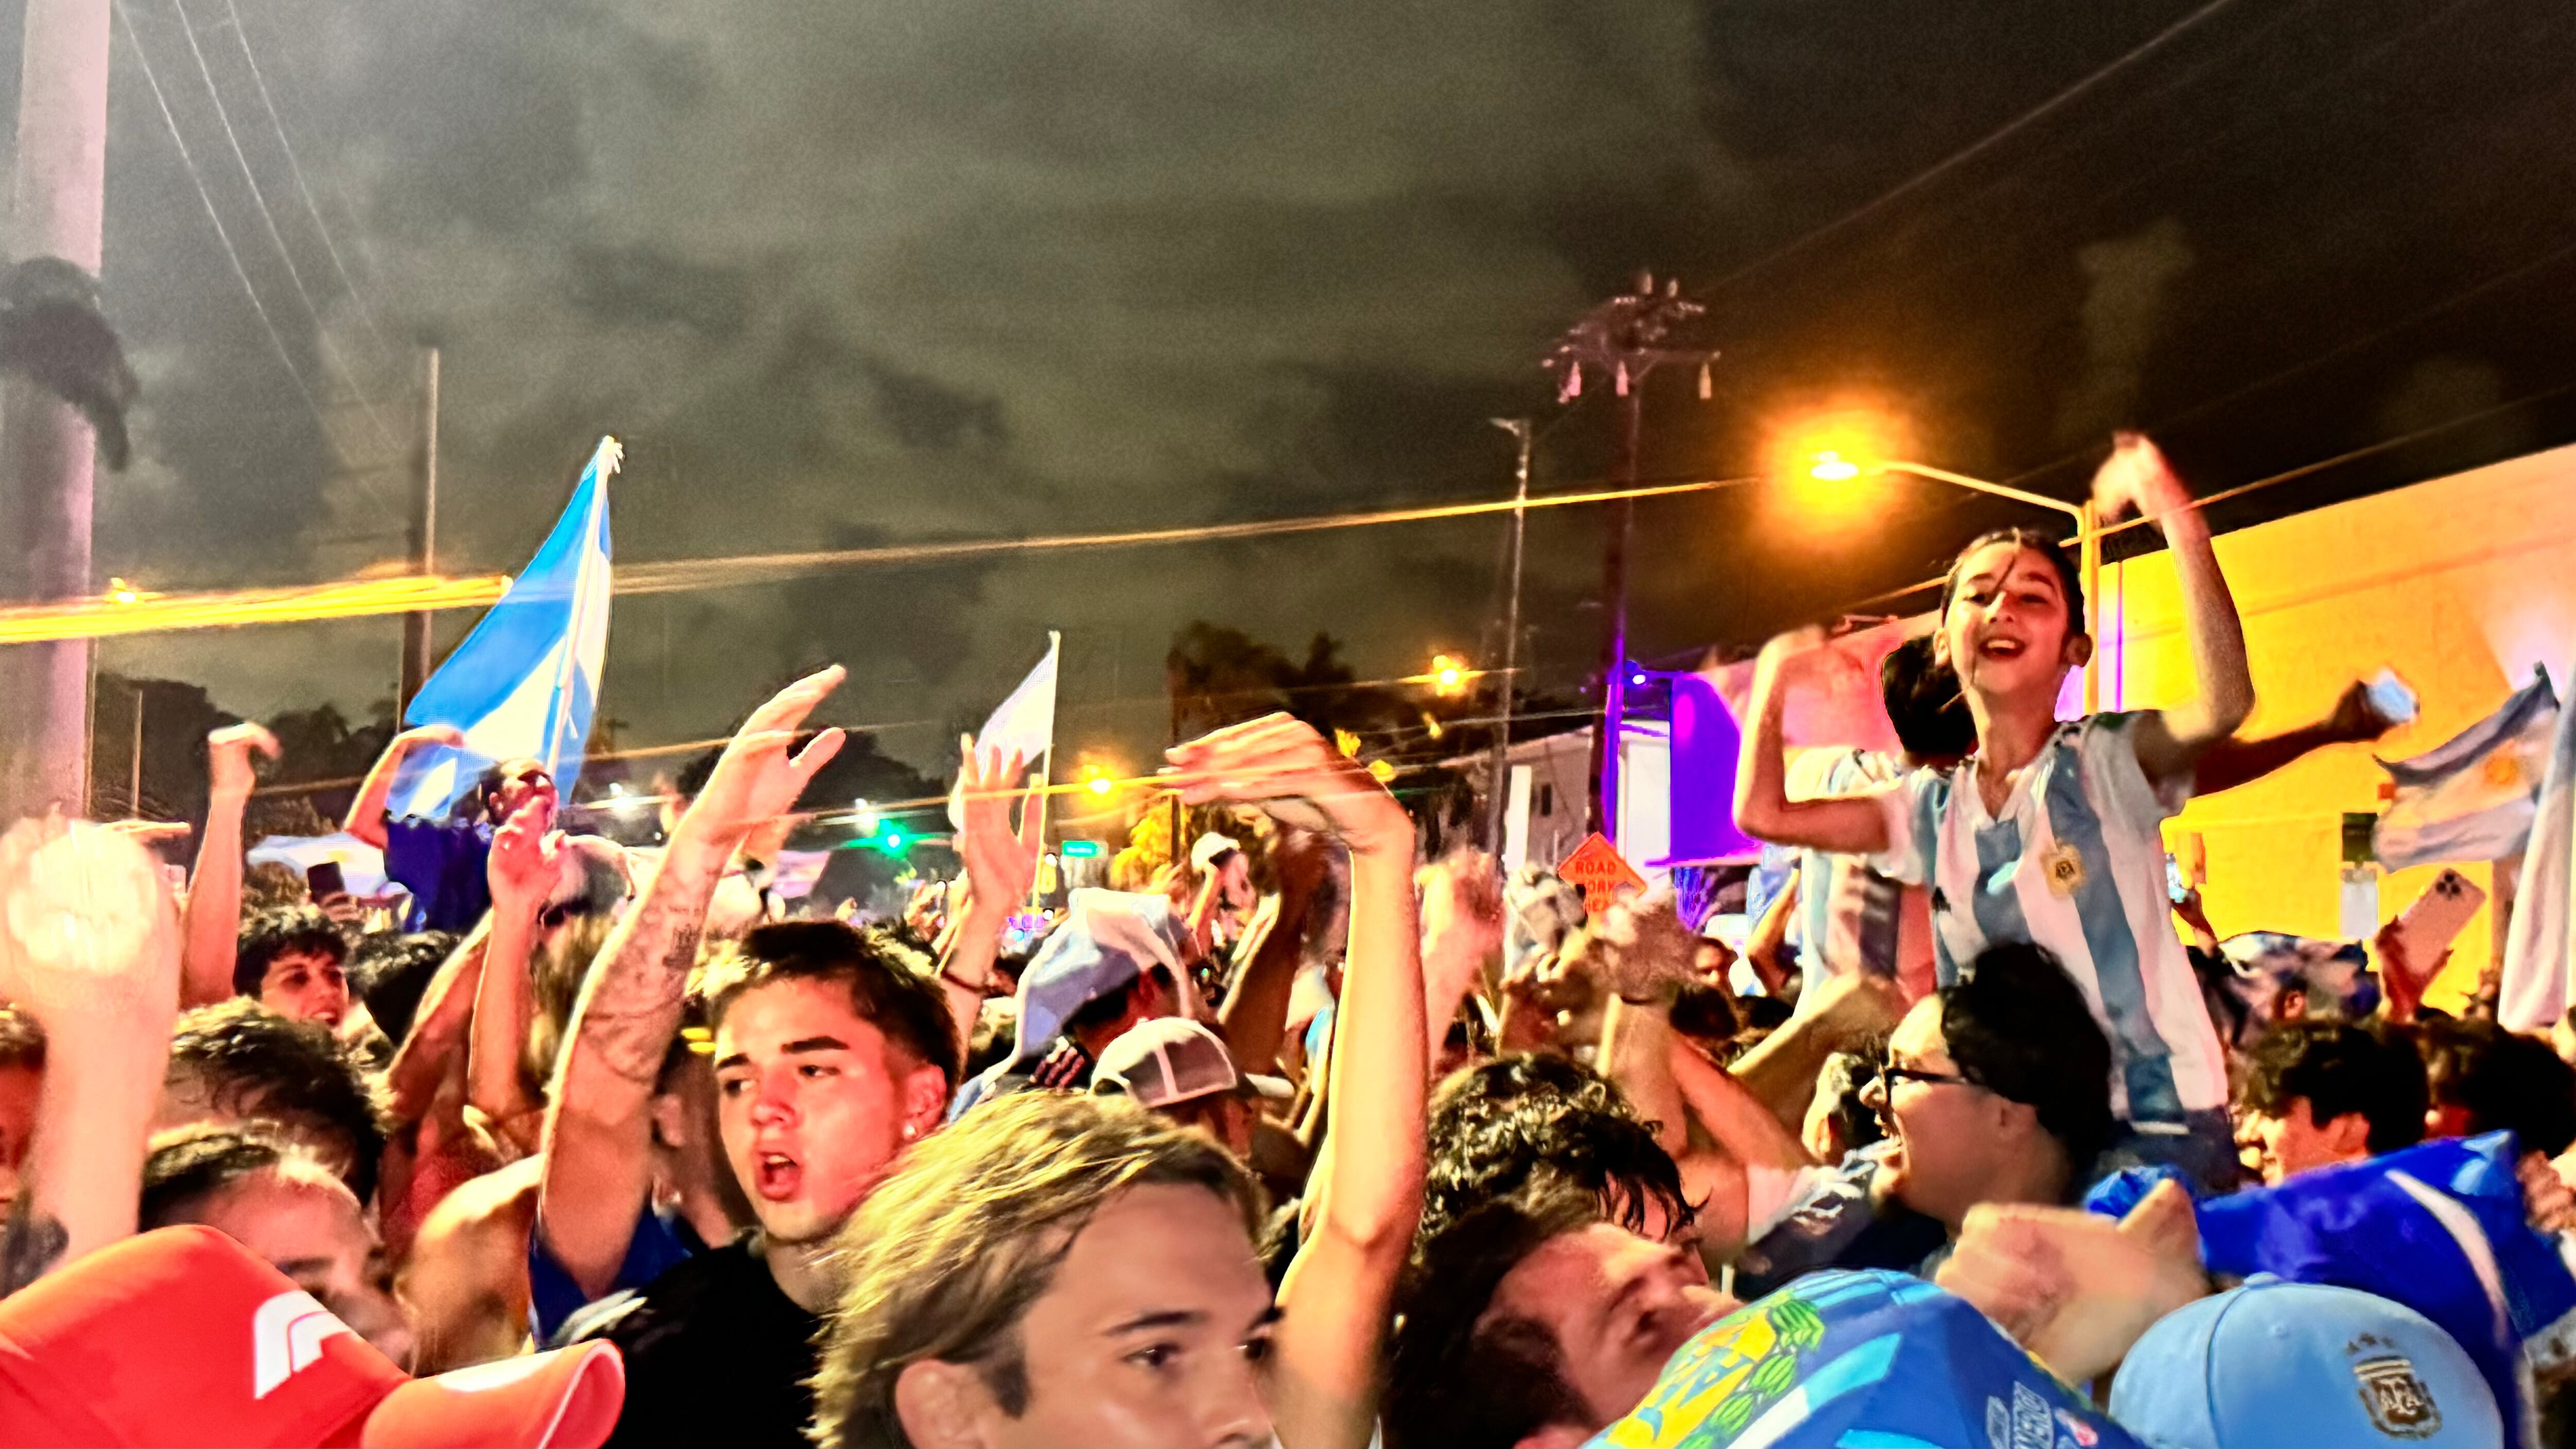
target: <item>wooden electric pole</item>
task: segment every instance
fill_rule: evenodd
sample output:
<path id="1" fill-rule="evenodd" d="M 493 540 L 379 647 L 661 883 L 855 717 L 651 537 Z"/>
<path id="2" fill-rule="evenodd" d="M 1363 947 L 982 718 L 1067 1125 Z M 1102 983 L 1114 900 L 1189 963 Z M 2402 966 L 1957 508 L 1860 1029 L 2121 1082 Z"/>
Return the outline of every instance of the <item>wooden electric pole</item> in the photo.
<path id="1" fill-rule="evenodd" d="M 9 259 L 55 256 L 96 277 L 101 264 L 111 0 L 26 0 Z M 76 409 L 19 374 L 0 384 L 0 599 L 58 602 L 90 595 L 95 437 Z M 87 810 L 90 724 L 91 642 L 81 639 L 0 647 L 0 825 L 58 803 L 71 814 Z"/>

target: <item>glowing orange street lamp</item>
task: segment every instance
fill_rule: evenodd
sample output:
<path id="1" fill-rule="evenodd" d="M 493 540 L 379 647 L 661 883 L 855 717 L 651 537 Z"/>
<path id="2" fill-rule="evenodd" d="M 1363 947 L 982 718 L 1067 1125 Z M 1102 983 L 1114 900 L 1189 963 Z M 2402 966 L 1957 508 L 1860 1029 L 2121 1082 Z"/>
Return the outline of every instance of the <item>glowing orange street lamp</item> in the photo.
<path id="1" fill-rule="evenodd" d="M 1454 696 L 1462 692 L 1468 673 L 1462 661 L 1449 654 L 1434 655 L 1430 677 L 1436 693 L 1445 697 Z"/>
<path id="2" fill-rule="evenodd" d="M 1808 469 L 1809 477 L 1827 483 L 1850 482 L 1866 472 L 1899 472 L 2010 499 L 2070 516 L 2076 524 L 2086 604 L 2085 629 L 2099 639 L 2101 531 L 2090 499 L 2079 504 L 1915 462 L 1874 458 L 1865 465 L 1831 448 L 1813 452 Z M 2084 672 L 2084 709 L 2088 714 L 2100 709 L 2099 663 L 2103 652 L 2097 647 Z"/>

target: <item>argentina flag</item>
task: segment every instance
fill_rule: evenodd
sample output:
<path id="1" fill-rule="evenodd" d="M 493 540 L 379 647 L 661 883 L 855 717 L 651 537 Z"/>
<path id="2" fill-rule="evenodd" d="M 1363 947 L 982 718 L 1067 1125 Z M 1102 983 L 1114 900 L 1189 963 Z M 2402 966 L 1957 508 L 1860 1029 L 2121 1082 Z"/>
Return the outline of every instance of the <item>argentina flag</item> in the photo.
<path id="1" fill-rule="evenodd" d="M 2375 852 L 2382 867 L 2393 871 L 2428 863 L 2490 861 L 2521 851 L 2529 835 L 2557 720 L 2558 702 L 2544 671 L 2491 715 L 2431 752 L 2400 762 L 2381 761 L 2395 783 L 2394 799 L 2374 831 Z"/>
<path id="2" fill-rule="evenodd" d="M 504 760 L 530 757 L 544 763 L 566 801 L 578 776 L 598 694 L 611 607 L 611 547 L 607 484 L 623 454 L 614 437 L 602 438 L 559 519 L 522 574 L 423 686 L 404 715 L 406 725 L 446 724 L 465 734 L 464 748 L 415 751 L 393 791 L 392 815 L 432 819 L 444 814 L 489 766 Z"/>

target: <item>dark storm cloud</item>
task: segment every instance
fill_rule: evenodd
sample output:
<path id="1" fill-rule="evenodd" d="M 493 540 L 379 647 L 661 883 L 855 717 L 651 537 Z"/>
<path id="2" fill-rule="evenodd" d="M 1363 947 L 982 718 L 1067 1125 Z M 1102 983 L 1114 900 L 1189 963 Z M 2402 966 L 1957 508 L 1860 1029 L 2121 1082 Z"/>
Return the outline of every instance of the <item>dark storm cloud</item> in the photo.
<path id="1" fill-rule="evenodd" d="M 937 0 L 862 6 L 781 4 L 498 7 L 458 0 L 368 10 L 307 0 L 250 0 L 244 17 L 289 105 L 308 168 L 357 216 L 366 297 L 392 330 L 445 346 L 443 562 L 508 569 L 533 545 L 593 435 L 614 429 L 631 445 L 617 494 L 620 556 L 636 559 L 827 547 L 840 540 L 1027 533 L 1291 513 L 1497 485 L 1509 455 L 1482 417 L 1537 390 L 1536 353 L 1596 283 L 1557 232 L 1570 198 L 1714 210 L 1734 189 L 1722 152 L 1700 123 L 1697 17 L 1661 4 L 1450 3 L 1391 8 L 1225 5 L 1189 0 L 1085 10 Z M 1490 596 L 1493 526 L 1476 529 L 821 581 L 622 608 L 612 636 L 608 705 L 648 737 L 711 727 L 787 662 L 832 645 L 865 656 L 848 708 L 878 717 L 938 716 L 1006 689 L 1047 625 L 1116 635 L 1127 692 L 1149 691 L 1164 639 L 1198 613 L 1295 642 L 1319 627 L 1349 634 L 1368 668 L 1473 629 Z M 173 425 L 147 442 L 215 515 L 266 485 L 218 463 L 222 408 L 171 382 L 194 366 L 201 315 L 176 315 L 154 394 Z M 352 479 L 334 479 L 276 524 L 317 570 L 349 568 L 396 545 L 325 545 L 380 511 Z M 241 694 L 369 690 L 379 663 L 352 659 L 335 682 L 301 683 L 308 659 L 227 672 Z M 218 313 L 225 279 L 166 222 L 145 265 L 184 269 Z M 316 459 L 315 441 L 238 421 L 230 447 Z M 133 646 L 164 663 L 250 655 L 245 639 Z M 683 687 L 663 688 L 663 630 L 687 636 Z M 184 178 L 153 177 L 165 207 L 187 199 Z"/>

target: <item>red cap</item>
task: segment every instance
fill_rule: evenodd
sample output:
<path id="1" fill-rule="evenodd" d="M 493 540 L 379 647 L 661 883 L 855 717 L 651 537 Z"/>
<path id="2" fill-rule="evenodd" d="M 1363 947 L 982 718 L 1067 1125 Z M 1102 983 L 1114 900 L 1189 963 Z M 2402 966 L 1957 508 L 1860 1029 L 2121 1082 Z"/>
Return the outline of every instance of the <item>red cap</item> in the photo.
<path id="1" fill-rule="evenodd" d="M 357 1449 L 433 1449 L 437 1446 L 559 1446 L 597 1449 L 614 1429 L 624 1400 L 624 1373 L 615 1345 L 593 1344 L 414 1380 L 272 1267 L 217 1230 L 181 1225 L 122 1240 L 0 1302 L 0 1444 L 353 1446 Z"/>

